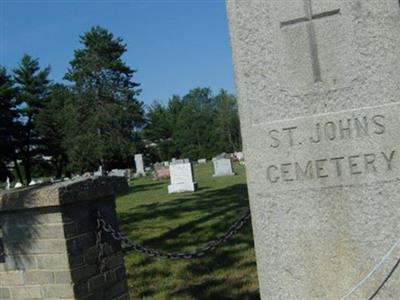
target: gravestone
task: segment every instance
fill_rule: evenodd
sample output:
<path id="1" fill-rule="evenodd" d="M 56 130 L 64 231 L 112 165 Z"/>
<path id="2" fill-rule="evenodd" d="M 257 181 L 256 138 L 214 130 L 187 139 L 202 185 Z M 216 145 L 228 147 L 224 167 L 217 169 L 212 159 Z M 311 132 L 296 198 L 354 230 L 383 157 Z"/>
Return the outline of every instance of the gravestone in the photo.
<path id="1" fill-rule="evenodd" d="M 102 176 L 104 175 L 103 171 L 103 167 L 100 165 L 97 171 L 95 171 L 93 175 L 96 176 Z"/>
<path id="2" fill-rule="evenodd" d="M 197 184 L 194 180 L 193 169 L 191 164 L 187 158 L 183 160 L 176 160 L 172 162 L 169 167 L 170 175 L 170 180 L 171 184 L 168 187 L 168 193 L 192 192 L 196 191 Z"/>
<path id="3" fill-rule="evenodd" d="M 145 176 L 145 173 L 143 159 L 143 155 L 141 154 L 135 154 L 134 158 L 135 160 L 136 171 L 135 175 L 138 176 Z"/>
<path id="4" fill-rule="evenodd" d="M 15 188 L 19 188 L 23 186 L 22 183 L 18 182 L 17 181 L 14 187 Z"/>
<path id="5" fill-rule="evenodd" d="M 230 176 L 235 175 L 235 174 L 232 169 L 232 164 L 231 159 L 224 154 L 221 154 L 212 159 L 214 168 L 214 172 L 213 176 L 215 177 L 222 176 Z"/>
<path id="6" fill-rule="evenodd" d="M 400 190 L 400 8 L 398 0 L 320 0 L 254 1 L 226 0 L 239 101 L 239 108 L 255 243 L 260 291 L 263 299 L 368 299 L 378 287 L 394 265 L 400 254 L 399 240 Z M 400 274 L 398 270 L 380 291 L 379 299 L 400 299 Z"/>
<path id="7" fill-rule="evenodd" d="M 10 179 L 11 178 L 7 177 L 6 182 L 6 190 L 9 190 L 10 188 Z"/>
<path id="8" fill-rule="evenodd" d="M 129 299 L 123 256 L 120 242 L 113 239 L 103 231 L 102 238 L 104 245 L 104 256 L 99 261 L 99 248 L 96 244 L 96 220 L 93 214 L 99 209 L 108 223 L 118 230 L 118 224 L 115 209 L 115 192 L 127 192 L 128 186 L 125 179 L 114 177 L 95 177 L 87 179 L 65 182 L 44 186 L 32 186 L 0 193 L 0 248 L 4 249 L 4 256 L 0 254 L 0 299 Z M 100 270 L 101 261 L 105 267 L 102 273 Z"/>
<path id="9" fill-rule="evenodd" d="M 197 163 L 198 161 L 198 164 L 205 164 L 207 161 L 205 158 L 203 159 L 198 159 Z"/>
<path id="10" fill-rule="evenodd" d="M 128 177 L 128 173 L 126 169 L 112 169 L 109 173 L 108 171 L 108 176 L 124 177 Z"/>
<path id="11" fill-rule="evenodd" d="M 170 178 L 170 174 L 169 167 L 167 166 L 165 166 L 164 162 L 162 163 L 156 163 L 154 164 L 155 178 L 158 179 L 166 179 Z"/>
<path id="12" fill-rule="evenodd" d="M 236 159 L 240 161 L 244 161 L 244 156 L 243 152 L 235 152 L 234 155 L 236 158 Z"/>
<path id="13" fill-rule="evenodd" d="M 29 184 L 29 186 L 32 186 L 37 184 L 37 181 L 33 179 L 32 179 Z"/>

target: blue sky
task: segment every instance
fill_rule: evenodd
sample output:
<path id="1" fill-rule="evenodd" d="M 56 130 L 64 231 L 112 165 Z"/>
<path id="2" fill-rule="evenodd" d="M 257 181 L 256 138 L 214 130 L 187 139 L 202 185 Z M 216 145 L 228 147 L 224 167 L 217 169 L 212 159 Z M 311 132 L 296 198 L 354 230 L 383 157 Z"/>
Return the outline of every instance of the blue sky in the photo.
<path id="1" fill-rule="evenodd" d="M 223 0 L 133 0 L 129 1 L 79 0 L 0 0 L 0 64 L 10 69 L 16 67 L 24 52 L 40 59 L 41 66 L 51 65 L 52 70 L 50 78 L 55 81 L 61 81 L 70 61 L 73 57 L 73 50 L 80 47 L 79 36 L 92 26 L 99 25 L 109 29 L 116 36 L 123 38 L 128 47 L 124 59 L 129 66 L 137 70 L 135 80 L 140 83 L 143 91 L 139 98 L 148 105 L 154 100 L 165 102 L 174 94 L 182 95 L 192 88 L 199 86 L 209 86 L 216 92 L 222 88 L 234 93 L 232 62 L 225 9 Z"/>

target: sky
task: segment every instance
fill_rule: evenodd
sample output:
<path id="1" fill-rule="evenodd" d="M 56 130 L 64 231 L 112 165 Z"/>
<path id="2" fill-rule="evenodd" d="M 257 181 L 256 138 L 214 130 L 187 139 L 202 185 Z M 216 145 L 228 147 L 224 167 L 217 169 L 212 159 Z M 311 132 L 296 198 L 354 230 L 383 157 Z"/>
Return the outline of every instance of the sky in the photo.
<path id="1" fill-rule="evenodd" d="M 10 70 L 18 65 L 24 52 L 39 59 L 41 67 L 51 66 L 50 80 L 61 82 L 76 49 L 81 48 L 78 37 L 95 25 L 104 26 L 117 37 L 121 37 L 127 45 L 128 50 L 123 58 L 128 65 L 137 71 L 133 79 L 140 83 L 142 92 L 138 99 L 149 105 L 155 100 L 166 103 L 173 94 L 183 95 L 193 88 L 200 86 L 210 87 L 216 93 L 222 88 L 235 93 L 232 62 L 224 0 L 133 0 L 129 1 L 111 0 L 0 0 L 0 64 Z"/>

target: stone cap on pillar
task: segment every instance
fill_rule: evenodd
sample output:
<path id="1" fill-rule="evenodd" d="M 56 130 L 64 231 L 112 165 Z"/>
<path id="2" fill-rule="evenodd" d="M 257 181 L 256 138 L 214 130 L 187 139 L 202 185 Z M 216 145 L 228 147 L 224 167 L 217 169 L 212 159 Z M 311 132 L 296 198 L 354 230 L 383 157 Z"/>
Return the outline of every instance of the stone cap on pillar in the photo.
<path id="1" fill-rule="evenodd" d="M 116 194 L 127 192 L 129 188 L 125 177 L 93 177 L 75 180 L 65 181 L 53 184 L 32 186 L 12 190 L 0 191 L 0 212 L 46 207 L 54 207 L 61 206 L 78 202 L 94 200 L 115 195 Z"/>

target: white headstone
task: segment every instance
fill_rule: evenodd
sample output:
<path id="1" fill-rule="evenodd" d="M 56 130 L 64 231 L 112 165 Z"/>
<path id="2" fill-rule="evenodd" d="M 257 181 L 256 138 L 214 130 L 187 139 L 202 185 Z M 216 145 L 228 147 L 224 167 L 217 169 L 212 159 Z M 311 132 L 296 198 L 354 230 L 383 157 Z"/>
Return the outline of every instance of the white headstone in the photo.
<path id="1" fill-rule="evenodd" d="M 127 177 L 128 173 L 127 175 L 127 170 L 125 169 L 112 169 L 108 174 L 108 176 L 125 177 Z"/>
<path id="2" fill-rule="evenodd" d="M 226 0 L 235 68 L 235 75 L 240 107 L 240 119 L 244 148 L 261 299 L 370 299 L 400 257 L 400 159 L 400 10 L 399 0 Z M 398 270 L 380 291 L 376 299 L 400 299 L 400 270 Z"/>
<path id="3" fill-rule="evenodd" d="M 32 179 L 30 183 L 29 182 L 29 186 L 32 186 L 37 184 L 37 182 L 36 181 Z"/>
<path id="4" fill-rule="evenodd" d="M 213 176 L 215 177 L 222 176 L 230 176 L 235 175 L 232 168 L 232 163 L 230 158 L 227 158 L 225 154 L 222 154 L 212 159 L 214 168 L 214 172 Z"/>
<path id="5" fill-rule="evenodd" d="M 138 176 L 144 176 L 145 174 L 143 159 L 143 155 L 141 154 L 135 154 L 134 158 L 135 160 L 136 171 L 135 175 Z"/>
<path id="6" fill-rule="evenodd" d="M 6 182 L 6 190 L 9 190 L 10 188 L 10 181 L 9 177 L 7 177 Z"/>
<path id="7" fill-rule="evenodd" d="M 191 163 L 187 160 L 180 161 L 176 160 L 169 165 L 170 179 L 171 183 L 168 187 L 168 193 L 193 192 L 196 190 L 197 184 L 194 180 L 193 171 Z"/>
<path id="8" fill-rule="evenodd" d="M 103 176 L 103 169 L 101 165 L 100 165 L 97 171 L 95 173 L 94 171 L 94 176 Z"/>
<path id="9" fill-rule="evenodd" d="M 23 186 L 20 182 L 17 182 L 14 187 L 15 188 L 19 188 Z"/>
<path id="10" fill-rule="evenodd" d="M 198 164 L 205 164 L 207 161 L 205 158 L 203 159 L 198 159 Z"/>

